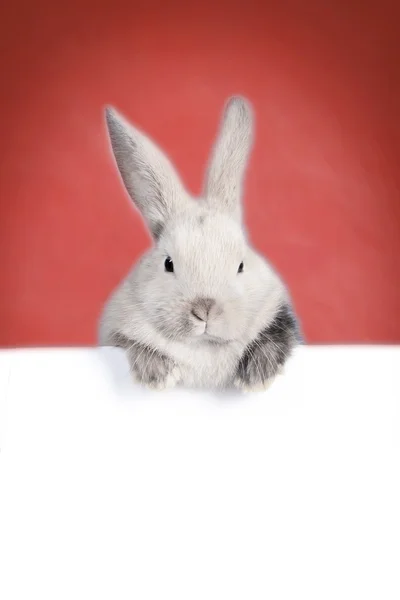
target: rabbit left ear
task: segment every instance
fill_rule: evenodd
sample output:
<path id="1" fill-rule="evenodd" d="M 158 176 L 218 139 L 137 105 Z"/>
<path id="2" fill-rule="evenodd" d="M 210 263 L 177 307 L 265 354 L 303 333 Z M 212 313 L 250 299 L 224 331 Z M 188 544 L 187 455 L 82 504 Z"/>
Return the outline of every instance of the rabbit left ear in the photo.
<path id="1" fill-rule="evenodd" d="M 176 213 L 182 211 L 188 199 L 187 194 L 178 176 L 166 155 L 145 135 L 127 122 L 113 108 L 106 108 L 106 120 L 113 151 L 118 168 L 126 188 L 132 200 L 143 216 L 154 238 L 158 238 L 166 221 Z"/>
<path id="2" fill-rule="evenodd" d="M 211 157 L 206 178 L 204 196 L 209 205 L 219 210 L 229 213 L 237 219 L 241 219 L 241 196 L 245 172 L 253 140 L 253 118 L 251 106 L 246 100 L 240 97 L 232 97 L 228 102 L 225 108 L 220 129 Z"/>

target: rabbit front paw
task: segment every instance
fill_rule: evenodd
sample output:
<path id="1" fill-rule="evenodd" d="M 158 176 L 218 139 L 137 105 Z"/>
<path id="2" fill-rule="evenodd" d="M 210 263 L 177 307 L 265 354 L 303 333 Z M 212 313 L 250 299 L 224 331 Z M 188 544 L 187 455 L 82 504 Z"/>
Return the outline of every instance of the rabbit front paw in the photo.
<path id="1" fill-rule="evenodd" d="M 128 357 L 131 371 L 134 381 L 153 390 L 162 390 L 175 387 L 181 378 L 179 369 L 173 361 L 169 357 L 157 350 L 139 343 L 133 343 L 128 352 Z"/>
<path id="2" fill-rule="evenodd" d="M 283 306 L 269 325 L 259 332 L 257 337 L 247 345 L 238 363 L 234 378 L 234 386 L 244 391 L 259 391 L 267 389 L 274 380 L 277 375 L 281 373 L 285 364 L 293 349 L 299 342 L 298 325 L 289 307 Z"/>

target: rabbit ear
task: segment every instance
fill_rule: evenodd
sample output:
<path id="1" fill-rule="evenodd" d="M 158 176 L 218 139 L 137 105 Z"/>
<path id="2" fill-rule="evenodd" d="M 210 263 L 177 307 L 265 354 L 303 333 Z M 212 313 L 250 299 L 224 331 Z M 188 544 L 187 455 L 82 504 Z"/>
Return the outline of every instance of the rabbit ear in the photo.
<path id="1" fill-rule="evenodd" d="M 228 102 L 225 108 L 220 129 L 212 154 L 205 182 L 205 197 L 210 205 L 220 210 L 228 212 L 237 218 L 241 219 L 241 193 L 245 171 L 253 140 L 253 120 L 251 107 L 247 101 L 240 97 L 232 97 Z"/>
<path id="2" fill-rule="evenodd" d="M 169 160 L 155 144 L 146 136 L 128 123 L 112 108 L 106 108 L 106 120 L 113 151 L 118 168 L 128 193 L 146 221 L 154 238 L 158 238 L 161 233 L 165 223 L 174 213 L 180 210 L 185 202 L 187 195 L 176 173 Z"/>

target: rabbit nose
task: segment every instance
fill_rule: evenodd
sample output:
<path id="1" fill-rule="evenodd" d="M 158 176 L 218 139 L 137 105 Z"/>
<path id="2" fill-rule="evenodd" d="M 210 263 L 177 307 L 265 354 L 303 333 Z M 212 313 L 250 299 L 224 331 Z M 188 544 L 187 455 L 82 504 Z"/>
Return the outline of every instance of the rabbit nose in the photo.
<path id="1" fill-rule="evenodd" d="M 209 313 L 211 309 L 215 303 L 215 301 L 209 298 L 197 298 L 192 305 L 191 314 L 196 318 L 201 321 L 207 322 L 208 317 Z"/>

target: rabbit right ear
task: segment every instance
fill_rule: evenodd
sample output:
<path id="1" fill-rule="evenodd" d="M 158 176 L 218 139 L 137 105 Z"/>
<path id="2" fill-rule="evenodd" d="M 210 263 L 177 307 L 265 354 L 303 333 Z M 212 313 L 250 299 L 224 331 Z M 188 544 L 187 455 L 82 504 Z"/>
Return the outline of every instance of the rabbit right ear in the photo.
<path id="1" fill-rule="evenodd" d="M 253 138 L 253 120 L 251 107 L 247 101 L 240 97 L 232 97 L 228 102 L 225 109 L 220 130 L 212 154 L 206 178 L 205 189 L 205 197 L 209 205 L 228 213 L 239 220 L 241 216 L 241 194 L 245 172 L 249 155 L 251 150 Z"/>
<path id="2" fill-rule="evenodd" d="M 187 194 L 169 160 L 149 138 L 128 123 L 112 108 L 106 108 L 106 120 L 113 151 L 118 168 L 126 188 L 131 198 L 145 219 L 154 238 L 157 239 L 163 230 L 165 222 L 175 213 L 181 211 L 187 201 Z"/>

